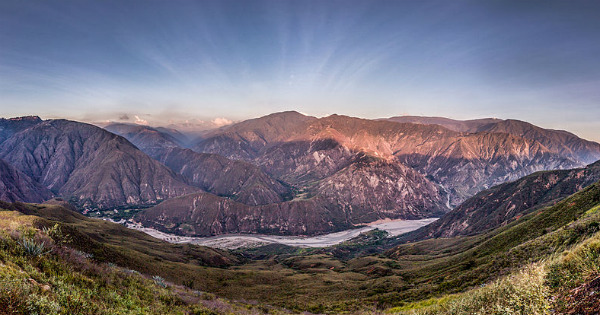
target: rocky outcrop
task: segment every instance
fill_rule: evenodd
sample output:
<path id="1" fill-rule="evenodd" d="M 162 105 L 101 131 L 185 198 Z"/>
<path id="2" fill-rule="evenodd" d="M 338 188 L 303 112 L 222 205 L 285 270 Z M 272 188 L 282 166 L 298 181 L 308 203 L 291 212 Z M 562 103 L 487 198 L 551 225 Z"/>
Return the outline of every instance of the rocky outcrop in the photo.
<path id="1" fill-rule="evenodd" d="M 95 126 L 66 120 L 50 120 L 42 122 L 15 134 L 0 145 L 0 156 L 12 165 L 58 195 L 64 197 L 78 206 L 87 209 L 115 207 L 157 203 L 162 200 L 198 191 L 198 189 L 186 184 L 184 180 L 164 166 L 140 151 L 125 139 Z"/>

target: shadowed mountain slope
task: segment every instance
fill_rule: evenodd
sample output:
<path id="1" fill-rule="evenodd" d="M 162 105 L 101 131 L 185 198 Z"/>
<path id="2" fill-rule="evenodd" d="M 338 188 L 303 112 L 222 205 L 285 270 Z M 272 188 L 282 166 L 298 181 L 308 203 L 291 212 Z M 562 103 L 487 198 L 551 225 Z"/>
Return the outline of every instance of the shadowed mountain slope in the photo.
<path id="1" fill-rule="evenodd" d="M 182 144 L 168 134 L 163 133 L 157 129 L 145 126 L 122 124 L 113 124 L 105 128 L 128 139 L 141 150 L 187 179 L 190 184 L 197 186 L 208 192 L 250 205 L 257 205 L 281 202 L 292 197 L 292 190 L 280 182 L 272 178 L 255 165 L 241 161 L 232 160 L 216 154 L 198 153 L 188 149 L 182 148 Z"/>
<path id="2" fill-rule="evenodd" d="M 18 201 L 39 203 L 51 198 L 53 194 L 47 188 L 33 180 L 28 176 L 13 167 L 3 160 L 0 159 L 0 200 L 11 202 Z"/>
<path id="3" fill-rule="evenodd" d="M 152 226 L 163 231 L 186 235 L 212 235 L 230 233 L 259 233 L 303 235 L 331 232 L 350 228 L 357 224 L 388 218 L 416 219 L 439 215 L 448 210 L 444 196 L 439 187 L 415 171 L 398 163 L 391 163 L 385 160 L 367 156 L 363 156 L 343 169 L 311 186 L 297 195 L 294 200 L 279 203 L 255 206 L 246 205 L 205 193 L 194 194 L 166 201 L 139 214 L 135 219 L 146 225 Z"/>
<path id="4" fill-rule="evenodd" d="M 292 197 L 292 190 L 280 182 L 272 178 L 255 165 L 246 162 L 231 160 L 216 154 L 201 154 L 188 149 L 176 148 L 163 149 L 157 156 L 157 160 L 188 179 L 190 183 L 216 195 L 228 197 L 236 201 L 250 205 L 257 205 L 281 202 Z"/>
<path id="5" fill-rule="evenodd" d="M 427 226 L 406 235 L 402 239 L 414 241 L 428 238 L 451 237 L 462 235 L 473 235 L 482 233 L 507 224 L 526 214 L 563 199 L 600 180 L 600 161 L 583 168 L 551 171 L 537 172 L 513 182 L 505 183 L 480 192 L 435 222 Z"/>
<path id="6" fill-rule="evenodd" d="M 66 120 L 48 120 L 15 134 L 0 145 L 0 156 L 16 168 L 45 186 L 56 194 L 69 199 L 80 207 L 87 209 L 150 204 L 169 198 L 197 191 L 198 189 L 188 185 L 174 173 L 139 150 L 125 139 L 95 126 Z"/>

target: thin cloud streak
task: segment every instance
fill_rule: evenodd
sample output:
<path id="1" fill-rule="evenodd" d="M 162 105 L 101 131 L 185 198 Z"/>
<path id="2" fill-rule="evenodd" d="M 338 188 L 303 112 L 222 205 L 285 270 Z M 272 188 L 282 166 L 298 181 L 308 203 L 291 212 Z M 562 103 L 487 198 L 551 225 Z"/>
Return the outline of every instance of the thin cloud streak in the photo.
<path id="1" fill-rule="evenodd" d="M 119 112 L 159 114 L 172 111 L 210 121 L 218 117 L 239 120 L 286 109 L 295 109 L 315 115 L 338 113 L 373 118 L 396 115 L 403 112 L 426 115 L 454 115 L 463 118 L 490 116 L 517 118 L 586 134 L 600 135 L 600 122 L 578 126 L 577 122 L 600 116 L 600 58 L 600 20 L 600 4 L 587 2 L 529 1 L 482 2 L 478 1 L 224 1 L 178 2 L 150 1 L 56 2 L 7 0 L 0 3 L 0 106 L 6 114 L 45 113 L 56 116 L 77 117 L 93 112 L 98 116 L 109 116 Z"/>

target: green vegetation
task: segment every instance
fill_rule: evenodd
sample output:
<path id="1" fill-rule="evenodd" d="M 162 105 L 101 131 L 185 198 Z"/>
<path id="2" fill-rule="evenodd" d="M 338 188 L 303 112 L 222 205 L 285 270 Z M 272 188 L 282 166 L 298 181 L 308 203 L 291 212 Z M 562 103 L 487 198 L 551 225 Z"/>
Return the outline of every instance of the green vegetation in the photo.
<path id="1" fill-rule="evenodd" d="M 143 275 L 136 271 L 95 261 L 91 255 L 69 247 L 70 241 L 58 225 L 44 226 L 48 222 L 37 217 L 22 214 L 15 211 L 0 211 L 0 314 L 170 314 L 284 314 L 283 310 L 271 307 L 228 301 L 217 298 L 213 295 L 170 284 L 158 275 L 151 277 Z"/>
<path id="2" fill-rule="evenodd" d="M 600 184 L 595 184 L 555 205 L 536 210 L 502 227 L 482 235 L 445 239 L 434 239 L 400 245 L 385 252 L 392 242 L 383 231 L 371 231 L 343 244 L 323 249 L 306 249 L 277 245 L 230 252 L 186 244 L 169 244 L 117 224 L 88 218 L 58 206 L 42 205 L 2 204 L 2 208 L 12 209 L 28 215 L 11 214 L 14 222 L 28 218 L 29 223 L 14 224 L 30 226 L 35 233 L 2 236 L 10 242 L 10 258 L 0 261 L 26 261 L 30 266 L 15 264 L 19 270 L 32 270 L 43 274 L 37 277 L 26 275 L 42 285 L 55 283 L 38 262 L 58 260 L 65 258 L 56 254 L 55 248 L 67 248 L 75 254 L 70 255 L 111 272 L 134 277 L 130 282 L 152 287 L 152 292 L 178 297 L 182 291 L 200 301 L 207 294 L 193 295 L 195 291 L 208 292 L 231 300 L 258 301 L 297 312 L 330 313 L 376 312 L 386 310 L 402 314 L 542 314 L 551 309 L 571 309 L 575 303 L 567 298 L 573 289 L 585 291 L 599 273 L 600 223 Z M 132 289 L 132 293 L 144 297 L 130 297 L 132 305 L 146 305 L 159 311 L 163 305 L 160 299 Z M 102 278 L 83 273 L 90 280 L 92 289 L 101 288 Z M 191 304 L 177 304 L 168 311 L 190 312 Z M 563 306 L 551 301 L 565 301 Z M 75 283 L 87 283 L 78 279 Z"/>
<path id="3" fill-rule="evenodd" d="M 574 213 L 583 213 L 579 218 L 552 232 L 543 232 L 539 237 L 527 241 L 509 250 L 507 256 L 518 257 L 526 261 L 542 257 L 538 263 L 524 267 L 488 284 L 481 288 L 472 289 L 465 292 L 408 304 L 389 309 L 388 313 L 421 315 L 438 314 L 533 314 L 568 313 L 587 314 L 599 309 L 600 303 L 595 294 L 600 287 L 600 236 L 598 227 L 600 223 L 600 213 L 596 210 L 600 201 L 595 187 L 566 199 L 562 204 L 546 210 L 561 210 L 564 216 L 567 209 L 577 209 Z M 557 223 L 555 213 L 541 212 L 539 216 L 544 216 L 544 221 Z M 552 253 L 549 249 L 557 250 Z"/>
<path id="4" fill-rule="evenodd" d="M 138 207 L 116 207 L 111 209 L 105 210 L 99 210 L 90 212 L 86 215 L 89 217 L 96 218 L 108 218 L 117 222 L 123 220 L 128 220 L 133 218 L 137 214 L 152 206 Z"/>

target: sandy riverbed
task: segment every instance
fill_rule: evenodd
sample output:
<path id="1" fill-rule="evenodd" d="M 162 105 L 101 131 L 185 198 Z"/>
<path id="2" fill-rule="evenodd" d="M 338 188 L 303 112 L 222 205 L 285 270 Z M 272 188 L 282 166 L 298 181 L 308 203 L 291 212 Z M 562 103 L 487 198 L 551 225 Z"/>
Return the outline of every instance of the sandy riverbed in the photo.
<path id="1" fill-rule="evenodd" d="M 429 218 L 418 220 L 381 220 L 367 224 L 365 227 L 311 237 L 262 235 L 258 234 L 231 234 L 208 237 L 189 237 L 179 236 L 162 232 L 151 228 L 142 227 L 138 225 L 126 224 L 130 228 L 139 230 L 157 238 L 173 243 L 190 243 L 205 246 L 220 248 L 233 249 L 243 247 L 254 247 L 267 244 L 277 243 L 291 246 L 306 247 L 325 247 L 335 245 L 357 236 L 361 233 L 377 228 L 388 232 L 391 236 L 395 236 L 412 231 L 434 222 L 438 218 Z"/>

